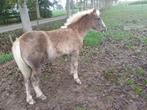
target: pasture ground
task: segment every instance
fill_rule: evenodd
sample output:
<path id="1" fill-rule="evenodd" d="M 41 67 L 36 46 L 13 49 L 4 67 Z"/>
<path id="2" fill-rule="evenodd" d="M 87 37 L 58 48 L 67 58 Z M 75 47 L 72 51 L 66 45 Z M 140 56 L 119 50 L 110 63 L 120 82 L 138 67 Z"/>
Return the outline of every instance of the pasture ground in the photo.
<path id="1" fill-rule="evenodd" d="M 37 103 L 34 105 L 28 105 L 25 100 L 25 90 L 22 76 L 16 65 L 14 61 L 9 62 L 0 66 L 0 110 L 147 110 L 147 16 L 146 12 L 147 8 L 147 5 L 119 5 L 112 8 L 103 12 L 102 16 L 108 27 L 108 31 L 105 33 L 97 33 L 93 31 L 89 32 L 86 37 L 84 43 L 83 49 L 81 51 L 79 62 L 79 75 L 83 85 L 77 85 L 69 74 L 70 63 L 68 58 L 60 58 L 53 61 L 51 66 L 47 63 L 42 65 L 42 70 L 41 81 L 40 85 L 44 93 L 48 98 L 47 100 L 43 101 L 35 99 Z M 135 26 L 127 30 L 123 28 L 127 26 L 130 27 Z M 135 25 L 144 25 L 140 28 L 136 28 Z M 33 96 L 36 95 L 32 91 Z"/>

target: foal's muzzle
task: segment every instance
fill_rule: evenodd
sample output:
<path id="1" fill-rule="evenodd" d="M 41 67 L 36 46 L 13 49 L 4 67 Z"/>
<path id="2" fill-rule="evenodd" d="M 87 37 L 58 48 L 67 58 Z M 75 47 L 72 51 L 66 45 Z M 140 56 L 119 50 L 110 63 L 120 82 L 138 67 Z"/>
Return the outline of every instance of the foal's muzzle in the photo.
<path id="1" fill-rule="evenodd" d="M 107 28 L 103 28 L 102 30 L 101 28 L 101 32 L 106 32 L 107 30 Z"/>

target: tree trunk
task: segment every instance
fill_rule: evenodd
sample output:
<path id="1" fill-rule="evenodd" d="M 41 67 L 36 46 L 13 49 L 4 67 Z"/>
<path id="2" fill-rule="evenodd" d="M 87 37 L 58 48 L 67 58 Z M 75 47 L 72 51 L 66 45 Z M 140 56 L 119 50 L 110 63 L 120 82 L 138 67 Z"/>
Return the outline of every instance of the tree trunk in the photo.
<path id="1" fill-rule="evenodd" d="M 80 11 L 84 10 L 84 1 L 82 0 L 80 0 Z"/>
<path id="2" fill-rule="evenodd" d="M 32 31 L 32 28 L 29 15 L 28 13 L 28 9 L 26 4 L 26 0 L 24 0 L 24 2 L 23 3 L 18 5 L 19 7 L 20 15 L 23 28 L 24 33 L 25 32 L 30 31 Z"/>
<path id="3" fill-rule="evenodd" d="M 86 0 L 83 1 L 83 7 L 85 11 L 86 8 Z"/>
<path id="4" fill-rule="evenodd" d="M 94 0 L 91 0 L 92 8 L 95 8 L 95 5 Z"/>
<path id="5" fill-rule="evenodd" d="M 36 6 L 37 18 L 37 29 L 39 29 L 39 25 L 40 13 L 38 0 L 36 0 Z"/>
<path id="6" fill-rule="evenodd" d="M 70 16 L 71 16 L 71 9 L 70 4 L 70 0 L 66 0 L 66 7 L 67 15 Z"/>
<path id="7" fill-rule="evenodd" d="M 88 0 L 86 0 L 86 9 L 88 9 Z"/>
<path id="8" fill-rule="evenodd" d="M 36 0 L 36 6 L 37 18 L 41 18 L 40 17 L 39 5 L 38 0 Z"/>
<path id="9" fill-rule="evenodd" d="M 74 12 L 74 1 L 72 0 L 70 0 L 70 6 L 71 16 Z"/>

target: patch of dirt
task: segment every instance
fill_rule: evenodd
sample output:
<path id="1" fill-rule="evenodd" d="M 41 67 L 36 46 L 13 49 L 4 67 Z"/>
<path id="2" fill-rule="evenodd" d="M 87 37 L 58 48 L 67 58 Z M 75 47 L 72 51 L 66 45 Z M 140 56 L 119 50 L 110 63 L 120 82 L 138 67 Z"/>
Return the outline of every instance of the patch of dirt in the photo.
<path id="1" fill-rule="evenodd" d="M 16 65 L 14 61 L 9 62 L 6 64 L 0 66 L 0 110 L 76 110 L 75 107 L 81 107 L 86 110 L 146 110 L 147 106 L 147 89 L 146 85 L 142 81 L 147 79 L 147 61 L 146 46 L 140 45 L 140 43 L 133 42 L 125 43 L 127 42 L 120 42 L 114 41 L 108 38 L 100 47 L 100 48 L 84 46 L 81 52 L 79 64 L 79 75 L 83 85 L 77 85 L 69 74 L 70 63 L 69 59 L 65 59 L 61 58 L 55 60 L 51 65 L 47 63 L 42 65 L 42 74 L 40 78 L 41 80 L 40 84 L 42 90 L 47 97 L 47 100 L 43 101 L 36 99 L 33 90 L 32 91 L 33 96 L 37 103 L 33 105 L 28 105 L 25 100 L 26 95 L 22 76 Z M 135 74 L 137 68 L 142 68 L 145 70 L 143 76 L 144 77 L 139 76 Z M 132 89 L 132 85 L 138 84 L 142 88 L 139 94 Z M 126 45 L 131 44 L 131 46 L 136 46 L 137 49 L 131 48 L 126 48 Z M 131 79 L 133 82 L 133 84 L 128 84 L 128 79 Z"/>

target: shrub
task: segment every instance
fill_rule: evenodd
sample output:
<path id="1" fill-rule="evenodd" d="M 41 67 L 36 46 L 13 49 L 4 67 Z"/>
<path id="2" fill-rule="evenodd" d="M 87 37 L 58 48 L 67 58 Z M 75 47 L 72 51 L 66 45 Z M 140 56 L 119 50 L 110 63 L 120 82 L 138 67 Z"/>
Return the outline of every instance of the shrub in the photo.
<path id="1" fill-rule="evenodd" d="M 7 54 L 8 53 L 4 54 L 1 54 L 0 57 L 0 64 L 2 64 L 13 59 L 13 57 L 11 53 Z"/>

